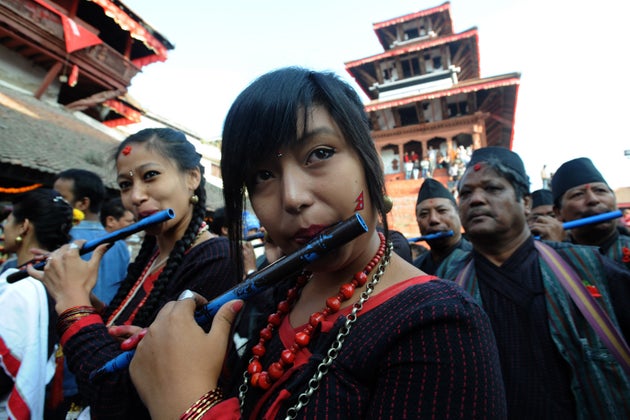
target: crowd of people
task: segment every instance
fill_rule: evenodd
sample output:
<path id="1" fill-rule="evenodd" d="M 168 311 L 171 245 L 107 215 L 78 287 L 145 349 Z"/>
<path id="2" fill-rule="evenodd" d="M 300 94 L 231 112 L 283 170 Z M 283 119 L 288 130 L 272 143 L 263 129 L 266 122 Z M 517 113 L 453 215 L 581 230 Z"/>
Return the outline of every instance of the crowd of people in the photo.
<path id="1" fill-rule="evenodd" d="M 99 175 L 73 168 L 57 175 L 52 189 L 42 188 L 18 196 L 3 224 L 6 249 L 15 255 L 0 274 L 0 363 L 0 418 L 73 418 L 120 419 L 327 418 L 630 419 L 630 307 L 630 237 L 617 218 L 566 229 L 566 223 L 618 210 L 614 193 L 588 157 L 569 160 L 558 169 L 544 189 L 532 192 L 521 157 L 506 148 L 483 147 L 468 155 L 453 191 L 436 179 L 426 178 L 418 192 L 415 218 L 429 248 L 412 258 L 412 244 L 387 225 L 391 199 L 387 197 L 383 166 L 371 136 L 362 101 L 354 89 L 335 74 L 290 66 L 261 75 L 236 98 L 225 119 L 222 140 L 223 206 L 207 213 L 204 172 L 199 155 L 183 133 L 169 128 L 148 128 L 129 136 L 112 152 L 120 195 L 108 201 Z M 275 263 L 301 249 L 318 234 L 358 213 L 367 232 L 258 290 L 257 294 L 225 303 L 207 326 L 195 316 L 200 308 L 261 270 L 272 273 Z M 139 251 L 132 256 L 123 243 L 105 244 L 82 256 L 83 243 L 167 209 L 174 210 L 174 218 L 146 227 Z M 102 366 L 121 355 L 132 355 L 130 364 L 94 377 Z M 80 223 L 73 223 L 73 208 L 86 215 Z M 330 188 L 343 178 L 345 188 Z M 24 279 L 8 282 L 18 272 Z"/>

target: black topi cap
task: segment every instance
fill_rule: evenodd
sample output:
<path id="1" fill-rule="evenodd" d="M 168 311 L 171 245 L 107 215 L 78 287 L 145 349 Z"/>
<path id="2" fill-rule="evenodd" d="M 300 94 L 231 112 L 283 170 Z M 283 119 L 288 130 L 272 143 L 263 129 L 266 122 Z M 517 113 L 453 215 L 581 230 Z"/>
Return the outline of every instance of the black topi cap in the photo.
<path id="1" fill-rule="evenodd" d="M 552 192 L 548 189 L 540 189 L 532 192 L 532 209 L 542 205 L 553 205 L 553 199 Z"/>
<path id="2" fill-rule="evenodd" d="M 554 203 L 558 203 L 565 192 L 572 188 L 582 185 L 594 182 L 601 182 L 607 184 L 601 173 L 597 170 L 592 162 L 589 158 L 583 157 L 568 161 L 562 164 L 554 174 L 551 181 L 551 187 Z"/>
<path id="3" fill-rule="evenodd" d="M 425 179 L 419 191 L 417 199 L 416 206 L 423 201 L 427 199 L 434 198 L 446 198 L 452 201 L 455 206 L 457 205 L 454 197 L 446 187 L 442 183 L 431 178 L 427 178 L 429 179 Z"/>
<path id="4" fill-rule="evenodd" d="M 485 162 L 493 158 L 499 161 L 504 165 L 515 171 L 525 179 L 528 179 L 523 162 L 518 154 L 515 153 L 504 147 L 496 147 L 492 146 L 474 150 L 470 161 L 467 166 L 467 168 L 475 165 L 476 163 Z"/>

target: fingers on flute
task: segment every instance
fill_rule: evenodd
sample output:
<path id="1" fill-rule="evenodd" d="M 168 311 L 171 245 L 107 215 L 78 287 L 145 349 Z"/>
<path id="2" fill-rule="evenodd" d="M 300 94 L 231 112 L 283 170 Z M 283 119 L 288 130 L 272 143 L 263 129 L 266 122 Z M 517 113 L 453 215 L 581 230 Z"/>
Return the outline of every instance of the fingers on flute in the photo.
<path id="1" fill-rule="evenodd" d="M 231 327 L 237 314 L 242 308 L 245 303 L 241 300 L 233 300 L 224 304 L 219 310 L 213 319 L 210 335 L 218 335 L 227 337 L 230 333 Z"/>
<path id="2" fill-rule="evenodd" d="M 120 346 L 121 350 L 126 351 L 130 350 L 135 349 L 138 344 L 142 338 L 146 335 L 147 331 L 146 327 L 138 332 L 122 342 Z"/>
<path id="3" fill-rule="evenodd" d="M 187 299 L 192 299 L 195 303 L 195 307 L 197 308 L 204 305 L 208 303 L 207 299 L 198 293 L 188 289 L 185 289 L 179 296 L 177 300 L 180 301 Z"/>

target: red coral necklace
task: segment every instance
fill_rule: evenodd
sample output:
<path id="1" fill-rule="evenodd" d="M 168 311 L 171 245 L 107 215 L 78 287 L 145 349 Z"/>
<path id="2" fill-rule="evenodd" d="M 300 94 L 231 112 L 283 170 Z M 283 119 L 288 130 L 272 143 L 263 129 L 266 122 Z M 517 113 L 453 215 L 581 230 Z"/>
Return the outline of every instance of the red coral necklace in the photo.
<path id="1" fill-rule="evenodd" d="M 292 345 L 282 351 L 279 360 L 270 365 L 267 371 L 263 371 L 260 359 L 266 352 L 266 343 L 271 339 L 274 329 L 279 327 L 283 319 L 290 311 L 298 297 L 301 290 L 308 281 L 311 274 L 306 272 L 297 277 L 295 286 L 288 290 L 287 298 L 278 304 L 277 311 L 269 315 L 267 320 L 268 324 L 260 331 L 258 343 L 252 348 L 253 356 L 249 363 L 247 371 L 251 376 L 250 383 L 254 386 L 263 389 L 267 389 L 284 374 L 286 370 L 292 366 L 297 353 L 309 344 L 313 333 L 318 325 L 329 315 L 338 312 L 342 303 L 350 299 L 354 294 L 355 288 L 364 286 L 368 279 L 368 275 L 378 264 L 385 252 L 386 244 L 384 235 L 379 232 L 380 244 L 378 251 L 362 271 L 355 274 L 350 282 L 341 286 L 338 294 L 327 299 L 325 308 L 318 312 L 313 313 L 309 318 L 309 323 L 301 331 L 296 333 Z"/>

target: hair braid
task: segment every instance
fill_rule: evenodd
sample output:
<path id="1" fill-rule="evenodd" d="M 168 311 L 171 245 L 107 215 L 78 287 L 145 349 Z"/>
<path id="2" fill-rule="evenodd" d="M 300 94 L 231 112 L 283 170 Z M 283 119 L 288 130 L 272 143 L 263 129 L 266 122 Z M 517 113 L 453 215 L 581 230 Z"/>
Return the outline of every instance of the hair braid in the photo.
<path id="1" fill-rule="evenodd" d="M 141 326 L 150 324 L 154 319 L 158 311 L 161 307 L 161 301 L 170 279 L 172 275 L 181 264 L 185 253 L 193 243 L 200 227 L 204 220 L 205 216 L 205 204 L 206 198 L 205 187 L 205 183 L 202 176 L 202 180 L 199 186 L 195 191 L 199 199 L 193 210 L 192 218 L 187 230 L 181 239 L 176 242 L 174 247 L 169 256 L 167 264 L 156 281 L 146 302 L 138 312 L 133 323 Z"/>
<path id="2" fill-rule="evenodd" d="M 107 320 L 111 315 L 115 309 L 119 307 L 130 291 L 132 287 L 139 278 L 150 259 L 155 249 L 155 236 L 145 236 L 138 254 L 133 263 L 128 266 L 127 274 L 125 278 L 121 283 L 116 294 L 112 300 L 108 305 L 104 314 L 104 319 Z"/>

